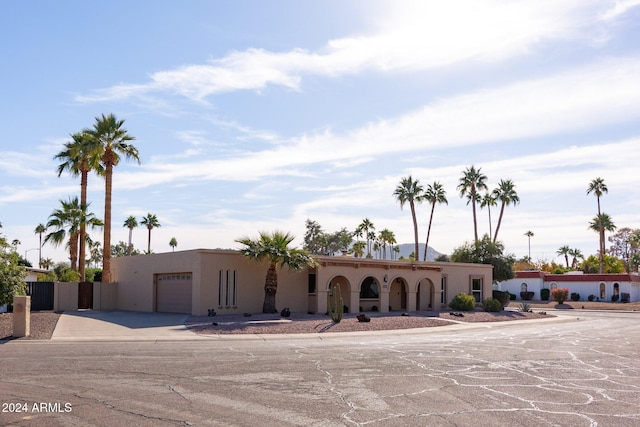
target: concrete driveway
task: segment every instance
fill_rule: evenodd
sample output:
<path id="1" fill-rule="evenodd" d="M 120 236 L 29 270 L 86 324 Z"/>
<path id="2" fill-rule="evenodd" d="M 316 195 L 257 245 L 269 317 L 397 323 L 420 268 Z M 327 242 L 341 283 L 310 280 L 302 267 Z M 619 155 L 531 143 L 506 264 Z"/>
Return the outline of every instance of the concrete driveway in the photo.
<path id="1" fill-rule="evenodd" d="M 82 311 L 64 312 L 59 319 L 51 340 L 56 341 L 146 341 L 169 340 L 194 340 L 207 339 L 207 336 L 201 336 L 187 330 L 183 323 L 190 316 L 186 314 L 131 312 L 119 311 L 95 311 L 88 310 Z"/>

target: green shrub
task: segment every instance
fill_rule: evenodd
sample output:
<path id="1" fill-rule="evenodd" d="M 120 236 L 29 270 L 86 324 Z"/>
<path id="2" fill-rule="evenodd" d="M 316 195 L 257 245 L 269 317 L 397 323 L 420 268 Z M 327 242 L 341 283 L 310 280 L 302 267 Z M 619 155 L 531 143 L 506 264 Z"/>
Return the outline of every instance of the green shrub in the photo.
<path id="1" fill-rule="evenodd" d="M 531 311 L 530 304 L 525 302 L 522 302 L 518 307 L 518 311 L 521 312 L 529 312 Z"/>
<path id="2" fill-rule="evenodd" d="M 506 307 L 509 303 L 511 295 L 508 291 L 504 291 L 494 290 L 492 294 L 493 298 L 499 301 L 500 301 L 502 307 Z"/>
<path id="3" fill-rule="evenodd" d="M 493 298 L 488 298 L 483 300 L 483 307 L 484 311 L 489 312 L 498 312 L 502 311 L 503 307 L 501 302 L 497 299 Z"/>
<path id="4" fill-rule="evenodd" d="M 550 296 L 550 289 L 546 288 L 544 288 L 540 290 L 540 292 L 541 300 L 546 301 L 548 301 Z"/>
<path id="5" fill-rule="evenodd" d="M 516 294 L 513 294 L 509 293 L 510 300 L 512 301 L 516 300 L 517 297 Z"/>
<path id="6" fill-rule="evenodd" d="M 574 301 L 579 301 L 580 299 L 580 294 L 575 292 L 571 293 L 571 300 Z"/>
<path id="7" fill-rule="evenodd" d="M 562 304 L 568 299 L 569 295 L 569 289 L 567 288 L 553 288 L 555 289 L 551 290 L 551 295 L 554 301 L 558 303 L 558 304 Z"/>
<path id="8" fill-rule="evenodd" d="M 475 299 L 472 295 L 464 294 L 466 293 L 461 293 L 457 295 L 453 299 L 449 304 L 449 308 L 453 310 L 466 311 L 472 311 L 475 307 Z"/>

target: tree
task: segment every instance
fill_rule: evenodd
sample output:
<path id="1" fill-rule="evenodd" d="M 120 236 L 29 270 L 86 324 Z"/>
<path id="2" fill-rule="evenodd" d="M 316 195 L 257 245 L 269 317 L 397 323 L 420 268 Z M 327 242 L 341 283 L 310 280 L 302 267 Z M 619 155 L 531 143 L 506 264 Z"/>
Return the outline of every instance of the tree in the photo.
<path id="1" fill-rule="evenodd" d="M 492 226 L 491 211 L 491 207 L 497 206 L 497 202 L 495 198 L 491 192 L 486 192 L 480 200 L 480 209 L 487 207 L 488 211 L 489 227 L 489 235 L 493 235 Z"/>
<path id="2" fill-rule="evenodd" d="M 56 155 L 54 158 L 63 162 L 58 166 L 58 178 L 66 170 L 70 172 L 73 176 L 81 175 L 81 181 L 80 204 L 81 208 L 86 209 L 87 205 L 87 196 L 88 176 L 89 172 L 93 170 L 99 175 L 103 175 L 104 171 L 97 153 L 89 143 L 89 136 L 85 131 L 71 134 L 72 141 L 65 144 L 65 149 Z M 85 260 L 86 247 L 85 243 L 86 237 L 86 225 L 84 222 L 80 224 L 79 237 L 79 260 Z M 84 262 L 80 262 L 79 271 L 81 281 L 85 281 L 85 267 Z"/>
<path id="3" fill-rule="evenodd" d="M 177 247 L 178 243 L 176 238 L 174 237 L 172 237 L 169 243 L 169 244 L 172 249 L 172 251 L 175 251 L 175 247 Z"/>
<path id="4" fill-rule="evenodd" d="M 417 261 L 419 258 L 419 246 L 418 227 L 415 210 L 415 204 L 422 202 L 424 195 L 424 191 L 418 180 L 415 180 L 410 176 L 402 178 L 399 184 L 396 188 L 393 194 L 400 204 L 401 210 L 406 202 L 410 207 L 412 217 L 414 232 L 414 242 L 415 246 L 414 253 Z"/>
<path id="5" fill-rule="evenodd" d="M 599 272 L 601 275 L 604 271 L 604 262 L 605 248 L 604 244 L 605 238 L 605 231 L 613 232 L 616 228 L 610 216 L 606 213 L 602 213 L 593 218 L 593 219 L 589 224 L 589 228 L 599 233 L 600 246 L 599 255 L 600 262 L 599 263 Z"/>
<path id="6" fill-rule="evenodd" d="M 531 259 L 530 242 L 531 237 L 535 236 L 534 235 L 534 233 L 530 230 L 523 234 L 528 237 L 528 254 L 529 262 Z"/>
<path id="7" fill-rule="evenodd" d="M 35 234 L 39 235 L 39 260 L 38 264 L 39 268 L 42 268 L 42 250 L 43 242 L 42 235 L 46 232 L 46 228 L 44 224 L 38 224 L 34 230 Z"/>
<path id="8" fill-rule="evenodd" d="M 477 220 L 476 211 L 476 203 L 478 199 L 478 191 L 483 190 L 487 190 L 488 188 L 486 184 L 487 177 L 481 173 L 481 168 L 476 169 L 473 165 L 464 171 L 463 172 L 463 176 L 460 178 L 458 188 L 461 197 L 468 196 L 468 200 L 467 204 L 471 203 L 472 207 L 474 227 L 474 238 L 477 242 L 478 238 Z"/>
<path id="9" fill-rule="evenodd" d="M 66 241 L 66 245 L 69 250 L 71 269 L 77 271 L 78 259 L 79 256 L 80 232 L 81 225 L 88 225 L 93 229 L 103 226 L 101 221 L 95 217 L 93 213 L 86 213 L 87 207 L 80 205 L 77 197 L 69 197 L 68 201 L 60 200 L 61 207 L 52 212 L 46 225 L 46 229 L 54 229 L 50 233 L 45 236 L 44 242 L 51 242 L 54 246 L 58 246 Z M 80 259 L 80 264 L 84 265 L 84 259 Z"/>
<path id="10" fill-rule="evenodd" d="M 374 224 L 368 218 L 364 218 L 362 222 L 356 229 L 356 235 L 364 236 L 366 239 L 367 254 L 367 258 L 371 258 L 371 241 L 375 234 L 374 232 L 375 228 Z"/>
<path id="11" fill-rule="evenodd" d="M 147 253 L 151 253 L 150 245 L 151 237 L 151 229 L 161 227 L 161 224 L 160 224 L 156 215 L 149 213 L 148 212 L 147 216 L 142 218 L 141 223 L 143 225 L 145 225 L 148 230 L 148 248 Z"/>
<path id="12" fill-rule="evenodd" d="M 357 241 L 353 243 L 352 248 L 354 256 L 354 257 L 358 258 L 362 258 L 364 256 L 366 243 L 362 241 Z"/>
<path id="13" fill-rule="evenodd" d="M 123 128 L 124 120 L 117 120 L 113 114 L 106 115 L 102 114 L 101 118 L 96 116 L 93 128 L 84 130 L 89 136 L 89 151 L 99 157 L 105 173 L 105 194 L 104 233 L 103 248 L 111 248 L 111 220 L 113 168 L 119 164 L 122 155 L 127 159 L 135 159 L 140 163 L 138 149 L 126 142 L 136 139 Z M 110 262 L 111 258 L 110 251 L 106 250 L 103 253 L 103 268 L 102 281 L 107 283 L 111 282 Z"/>
<path id="14" fill-rule="evenodd" d="M 519 197 L 515 190 L 515 186 L 511 180 L 501 180 L 497 188 L 493 190 L 493 196 L 499 201 L 501 205 L 499 217 L 494 236 L 493 238 L 494 242 L 497 241 L 498 233 L 500 228 L 505 206 L 513 205 L 514 206 L 519 203 Z"/>
<path id="15" fill-rule="evenodd" d="M 382 258 L 386 260 L 387 248 L 389 246 L 391 246 L 396 243 L 395 235 L 391 230 L 384 228 L 386 229 L 381 230 L 379 234 L 379 240 L 383 254 Z"/>
<path id="16" fill-rule="evenodd" d="M 48 270 L 54 263 L 52 259 L 50 258 L 43 258 L 41 261 L 41 267 L 39 268 L 44 268 Z"/>
<path id="17" fill-rule="evenodd" d="M 431 209 L 429 221 L 426 241 L 425 246 L 424 256 L 423 260 L 426 261 L 427 260 L 428 248 L 429 241 L 434 212 L 436 204 L 448 204 L 446 196 L 446 192 L 443 187 L 438 181 L 434 181 L 434 183 L 428 185 L 424 193 L 424 199 L 431 204 Z"/>
<path id="18" fill-rule="evenodd" d="M 235 241 L 244 246 L 240 251 L 245 256 L 259 262 L 268 262 L 268 268 L 264 288 L 265 293 L 263 305 L 263 313 L 276 313 L 276 295 L 278 283 L 277 270 L 285 266 L 292 270 L 300 270 L 305 267 L 316 267 L 318 264 L 314 257 L 305 250 L 301 249 L 291 248 L 289 246 L 295 237 L 289 233 L 279 231 L 275 231 L 271 233 L 261 232 L 256 240 L 249 237 L 243 237 Z"/>
<path id="19" fill-rule="evenodd" d="M 494 266 L 493 277 L 494 282 L 504 281 L 513 278 L 515 275 L 512 267 L 515 262 L 513 255 L 504 255 L 504 245 L 500 242 L 493 242 L 489 235 L 485 234 L 481 240 L 477 240 L 472 243 L 467 242 L 462 246 L 455 249 L 450 258 L 451 262 L 490 264 Z"/>
<path id="20" fill-rule="evenodd" d="M 638 271 L 638 265 L 637 260 L 640 253 L 640 229 L 633 229 L 626 227 L 619 229 L 614 235 L 609 237 L 608 239 L 611 244 L 609 251 L 611 255 L 615 256 L 621 259 L 625 266 L 625 270 L 629 273 Z"/>
<path id="21" fill-rule="evenodd" d="M 129 229 L 128 244 L 130 249 L 129 249 L 128 253 L 129 257 L 131 255 L 132 243 L 132 233 L 133 229 L 137 227 L 138 223 L 136 217 L 132 215 L 131 215 L 123 222 L 123 227 L 127 227 Z"/>
<path id="22" fill-rule="evenodd" d="M 4 237 L 0 236 L 0 306 L 7 304 L 12 304 L 14 295 L 25 295 L 26 291 L 26 272 L 24 268 L 18 264 L 19 255 L 14 251 L 10 250 L 10 246 Z"/>
<path id="23" fill-rule="evenodd" d="M 584 255 L 582 254 L 581 250 L 576 248 L 573 248 L 569 250 L 569 254 L 572 258 L 571 268 L 574 270 L 577 269 L 579 260 L 584 259 Z"/>
<path id="24" fill-rule="evenodd" d="M 307 229 L 305 233 L 303 248 L 312 254 L 321 255 L 333 255 L 337 252 L 348 251 L 353 241 L 353 234 L 345 228 L 333 233 L 326 233 L 318 222 L 307 219 L 305 224 Z"/>
<path id="25" fill-rule="evenodd" d="M 590 182 L 586 192 L 587 196 L 592 193 L 596 196 L 597 200 L 597 217 L 598 219 L 601 215 L 600 198 L 603 194 L 608 193 L 608 189 L 605 183 L 603 178 L 597 177 Z M 603 256 L 605 253 L 605 248 L 604 231 L 602 228 L 598 230 L 595 230 L 599 232 L 599 252 L 600 264 L 599 269 L 601 275 L 604 269 L 603 262 Z"/>
<path id="26" fill-rule="evenodd" d="M 570 247 L 566 245 L 565 245 L 561 247 L 560 247 L 556 253 L 560 256 L 564 256 L 566 264 L 566 268 L 569 269 L 569 257 Z"/>
<path id="27" fill-rule="evenodd" d="M 603 257 L 604 264 L 604 268 L 603 273 L 608 274 L 624 273 L 625 267 L 623 261 L 613 256 L 605 254 Z M 600 258 L 593 255 L 591 255 L 585 259 L 582 264 L 582 269 L 584 273 L 588 274 L 599 273 L 599 268 Z"/>

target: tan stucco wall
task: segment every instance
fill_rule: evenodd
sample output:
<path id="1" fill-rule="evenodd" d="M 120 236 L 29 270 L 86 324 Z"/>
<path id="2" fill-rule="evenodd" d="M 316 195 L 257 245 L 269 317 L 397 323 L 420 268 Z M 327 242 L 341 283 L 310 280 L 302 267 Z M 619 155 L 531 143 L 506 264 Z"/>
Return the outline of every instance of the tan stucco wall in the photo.
<path id="1" fill-rule="evenodd" d="M 54 282 L 54 311 L 72 311 L 78 309 L 78 295 L 79 291 L 77 282 Z"/>
<path id="2" fill-rule="evenodd" d="M 316 293 L 308 294 L 309 269 L 294 273 L 285 267 L 279 271 L 276 307 L 280 310 L 286 307 L 295 312 L 313 312 L 324 313 L 326 309 L 328 285 L 336 276 L 349 283 L 349 290 L 343 294 L 343 300 L 352 312 L 358 312 L 361 305 L 366 310 L 375 305 L 383 312 L 387 312 L 391 300 L 389 292 L 394 279 L 401 278 L 406 282 L 406 311 L 416 310 L 418 286 L 422 282 L 421 299 L 433 299 L 433 309 L 440 309 L 440 281 L 443 274 L 447 276 L 447 303 L 460 292 L 470 293 L 471 277 L 483 277 L 483 298 L 491 296 L 492 267 L 488 265 L 423 262 L 412 264 L 401 261 L 365 260 L 348 257 L 318 257 L 321 265 L 316 271 Z M 252 313 L 261 312 L 264 295 L 263 289 L 267 266 L 245 258 L 238 251 L 198 249 L 194 250 L 116 258 L 112 260 L 112 279 L 117 282 L 117 308 L 122 310 L 141 311 L 155 311 L 154 275 L 159 274 L 192 273 L 192 315 L 206 315 L 210 308 L 220 314 L 231 313 Z M 360 286 L 367 276 L 374 277 L 381 286 L 379 299 L 360 301 Z M 236 282 L 236 304 L 234 305 L 231 297 L 226 301 L 226 276 L 228 271 L 231 284 L 234 270 Z M 222 272 L 222 304 L 219 303 L 220 272 Z M 433 291 L 429 291 L 430 295 L 425 296 L 426 284 L 433 283 Z"/>

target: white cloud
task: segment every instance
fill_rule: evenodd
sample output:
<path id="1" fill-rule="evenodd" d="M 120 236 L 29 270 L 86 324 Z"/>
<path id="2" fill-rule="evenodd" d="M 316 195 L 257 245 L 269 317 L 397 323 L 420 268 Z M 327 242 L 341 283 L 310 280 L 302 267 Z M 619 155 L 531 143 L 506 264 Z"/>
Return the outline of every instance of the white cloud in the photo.
<path id="1" fill-rule="evenodd" d="M 615 4 L 602 15 L 602 20 L 612 20 L 626 13 L 630 9 L 636 6 L 640 5 L 640 0 L 623 0 L 621 1 L 616 1 Z"/>

